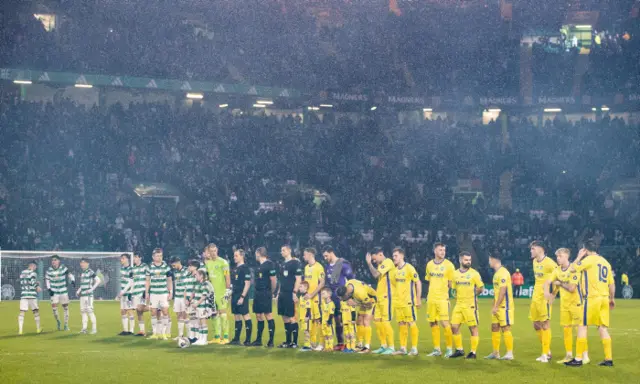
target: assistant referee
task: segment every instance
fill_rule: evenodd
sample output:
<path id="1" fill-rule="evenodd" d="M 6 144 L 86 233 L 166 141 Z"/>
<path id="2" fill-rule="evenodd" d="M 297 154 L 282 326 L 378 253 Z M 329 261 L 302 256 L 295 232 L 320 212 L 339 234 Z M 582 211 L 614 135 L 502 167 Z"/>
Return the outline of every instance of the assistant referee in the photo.
<path id="1" fill-rule="evenodd" d="M 274 346 L 275 323 L 272 314 L 272 303 L 277 285 L 277 267 L 272 261 L 268 259 L 268 254 L 265 247 L 261 247 L 256 250 L 255 255 L 256 259 L 259 264 L 255 278 L 255 292 L 253 306 L 253 311 L 256 316 L 257 322 L 257 338 L 250 346 L 262 346 L 262 336 L 264 329 L 264 320 L 267 319 L 269 332 L 269 340 L 266 346 L 270 348 Z"/>
<path id="2" fill-rule="evenodd" d="M 278 346 L 280 348 L 297 348 L 298 334 L 298 323 L 295 314 L 295 303 L 298 301 L 296 293 L 301 282 L 303 273 L 301 262 L 297 259 L 293 258 L 291 248 L 288 244 L 281 247 L 281 254 L 284 259 L 284 264 L 281 270 L 280 277 L 280 288 L 278 296 L 278 315 L 282 316 L 286 333 L 286 341 Z"/>

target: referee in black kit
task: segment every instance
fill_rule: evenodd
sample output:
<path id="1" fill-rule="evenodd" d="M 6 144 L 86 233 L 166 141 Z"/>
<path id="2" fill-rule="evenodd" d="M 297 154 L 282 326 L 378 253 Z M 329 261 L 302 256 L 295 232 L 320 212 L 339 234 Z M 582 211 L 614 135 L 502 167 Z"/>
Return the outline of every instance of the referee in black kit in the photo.
<path id="1" fill-rule="evenodd" d="M 251 284 L 251 270 L 245 263 L 245 251 L 241 249 L 237 249 L 234 253 L 234 258 L 235 268 L 231 275 L 232 288 L 231 309 L 234 316 L 235 324 L 234 331 L 235 331 L 233 340 L 231 340 L 230 345 L 240 345 L 240 337 L 242 330 L 242 322 L 244 321 L 246 331 L 245 346 L 249 346 L 252 332 L 252 321 L 249 312 L 249 300 L 248 296 Z"/>
<path id="2" fill-rule="evenodd" d="M 255 257 L 259 264 L 255 277 L 255 291 L 253 305 L 253 311 L 256 316 L 257 322 L 257 338 L 250 346 L 262 346 L 262 336 L 264 329 L 264 319 L 268 319 L 269 339 L 267 347 L 274 347 L 275 324 L 272 314 L 272 304 L 277 285 L 277 267 L 272 261 L 268 259 L 268 254 L 265 247 L 260 247 L 255 252 Z"/>
<path id="3" fill-rule="evenodd" d="M 296 295 L 299 286 L 302 280 L 303 271 L 301 262 L 297 259 L 292 257 L 292 251 L 290 245 L 283 245 L 281 248 L 281 254 L 284 259 L 284 264 L 281 270 L 280 277 L 280 287 L 278 297 L 278 315 L 282 316 L 286 333 L 286 341 L 278 346 L 280 348 L 297 348 L 298 334 L 298 323 L 295 314 L 295 305 L 298 300 Z"/>

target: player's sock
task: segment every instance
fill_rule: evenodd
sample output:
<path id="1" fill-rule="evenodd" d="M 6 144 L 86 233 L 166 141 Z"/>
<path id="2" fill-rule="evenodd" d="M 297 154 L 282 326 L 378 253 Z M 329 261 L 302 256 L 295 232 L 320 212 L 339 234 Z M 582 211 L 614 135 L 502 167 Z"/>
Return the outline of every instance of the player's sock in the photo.
<path id="1" fill-rule="evenodd" d="M 299 324 L 296 322 L 290 324 L 292 337 L 292 343 L 296 345 L 298 344 L 299 328 Z"/>
<path id="2" fill-rule="evenodd" d="M 129 323 L 128 318 L 126 315 L 122 315 L 121 318 L 123 332 L 128 332 L 129 327 L 128 329 Z"/>
<path id="3" fill-rule="evenodd" d="M 587 343 L 587 339 L 585 338 L 578 337 L 576 340 L 576 352 L 575 359 L 581 361 L 583 357 L 584 352 L 586 351 Z"/>
<path id="4" fill-rule="evenodd" d="M 216 316 L 213 320 L 213 326 L 214 340 L 219 340 L 221 336 L 221 320 L 220 316 Z"/>
<path id="5" fill-rule="evenodd" d="M 317 324 L 316 322 L 311 320 L 310 323 L 310 343 L 315 346 L 317 343 Z"/>
<path id="6" fill-rule="evenodd" d="M 547 356 L 550 352 L 551 331 L 550 329 L 546 329 L 545 331 L 543 328 L 542 333 L 542 338 L 543 336 L 542 345 L 542 354 Z"/>
<path id="7" fill-rule="evenodd" d="M 200 327 L 200 340 L 206 343 L 208 340 L 208 326 L 206 325 Z"/>
<path id="8" fill-rule="evenodd" d="M 40 329 L 40 317 L 39 312 L 35 313 L 34 314 L 34 319 L 36 326 L 37 329 Z"/>
<path id="9" fill-rule="evenodd" d="M 135 317 L 133 315 L 129 315 L 129 332 L 132 333 L 134 332 L 135 328 Z"/>
<path id="10" fill-rule="evenodd" d="M 450 325 L 447 325 L 444 329 L 445 340 L 446 348 L 450 350 L 451 349 L 453 348 L 453 335 L 452 330 Z"/>
<path id="11" fill-rule="evenodd" d="M 563 332 L 564 330 L 564 343 L 566 354 L 567 356 L 573 354 L 573 331 L 572 327 L 564 327 Z"/>
<path id="12" fill-rule="evenodd" d="M 358 343 L 361 345 L 365 344 L 364 343 L 364 326 L 360 325 L 357 325 L 356 328 L 357 343 Z"/>
<path id="13" fill-rule="evenodd" d="M 239 341 L 242 329 L 242 321 L 240 320 L 236 320 L 234 323 L 234 336 L 233 340 L 235 341 Z"/>
<path id="14" fill-rule="evenodd" d="M 269 342 L 270 344 L 274 342 L 275 330 L 275 322 L 272 318 L 271 320 L 268 320 Z"/>
<path id="15" fill-rule="evenodd" d="M 285 322 L 284 324 L 286 340 L 285 342 L 286 344 L 290 344 L 291 342 L 291 330 L 290 323 Z"/>
<path id="16" fill-rule="evenodd" d="M 264 329 L 264 321 L 262 320 L 258 320 L 257 323 L 257 336 L 256 340 L 261 341 L 262 341 L 262 337 Z"/>
<path id="17" fill-rule="evenodd" d="M 401 325 L 399 325 L 399 340 L 400 348 L 406 349 L 407 345 L 409 329 L 408 331 L 408 325 L 404 324 Z"/>
<path id="18" fill-rule="evenodd" d="M 470 352 L 476 353 L 478 347 L 479 341 L 479 336 L 471 336 L 470 339 L 471 344 L 470 347 Z"/>
<path id="19" fill-rule="evenodd" d="M 88 321 L 88 316 L 87 314 L 83 312 L 81 316 L 82 318 L 82 330 L 86 330 L 87 329 Z"/>
<path id="20" fill-rule="evenodd" d="M 305 320 L 304 327 L 304 342 L 303 346 L 307 348 L 310 348 L 311 346 L 311 342 L 310 323 L 309 325 L 310 320 Z"/>
<path id="21" fill-rule="evenodd" d="M 363 345 L 367 348 L 370 348 L 372 336 L 372 328 L 370 325 L 364 327 L 364 339 L 365 345 Z"/>
<path id="22" fill-rule="evenodd" d="M 220 320 L 222 329 L 221 335 L 223 339 L 227 340 L 229 336 L 229 324 L 227 315 L 226 311 L 223 311 L 220 316 Z"/>
<path id="23" fill-rule="evenodd" d="M 547 355 L 551 355 L 551 349 L 552 335 L 552 331 L 550 327 L 547 331 L 547 339 L 546 343 L 547 351 L 546 350 Z"/>
<path id="24" fill-rule="evenodd" d="M 59 316 L 59 312 L 57 307 L 53 308 L 52 309 L 55 320 L 59 323 L 60 321 Z"/>
<path id="25" fill-rule="evenodd" d="M 411 341 L 412 345 L 413 348 L 417 348 L 419 340 L 419 329 L 417 325 L 415 323 L 410 326 Z"/>
<path id="26" fill-rule="evenodd" d="M 514 344 L 513 336 L 511 331 L 507 331 L 503 333 L 504 340 L 507 353 L 512 352 L 513 352 Z"/>
<path id="27" fill-rule="evenodd" d="M 438 325 L 431 327 L 432 337 L 434 349 L 440 350 L 440 346 L 441 342 L 440 337 L 441 339 L 440 333 L 440 329 Z"/>
<path id="28" fill-rule="evenodd" d="M 23 331 L 24 319 L 25 315 L 24 312 L 20 312 L 18 319 L 19 331 L 19 332 L 21 335 Z"/>
<path id="29" fill-rule="evenodd" d="M 376 330 L 379 341 L 382 347 L 385 348 L 387 347 L 386 338 L 386 334 L 385 332 L 386 330 L 383 323 L 381 322 L 377 322 L 376 325 Z"/>
<path id="30" fill-rule="evenodd" d="M 97 321 L 96 316 L 94 312 L 91 312 L 89 315 L 92 324 L 92 328 L 93 332 L 96 332 L 97 328 Z"/>
<path id="31" fill-rule="evenodd" d="M 386 338 L 386 343 L 388 347 L 388 348 L 395 349 L 394 331 L 390 321 L 383 322 Z"/>
<path id="32" fill-rule="evenodd" d="M 153 335 L 157 335 L 158 334 L 157 329 L 157 324 L 158 322 L 157 317 L 152 315 L 151 320 L 152 327 L 152 331 Z"/>
<path id="33" fill-rule="evenodd" d="M 246 342 L 250 342 L 252 334 L 253 327 L 252 320 L 250 319 L 246 320 L 245 319 L 245 324 Z"/>
<path id="34" fill-rule="evenodd" d="M 492 332 L 492 344 L 493 352 L 499 352 L 500 346 L 501 334 L 498 330 L 498 332 Z"/>
<path id="35" fill-rule="evenodd" d="M 69 321 L 69 310 L 68 306 L 64 307 L 63 306 L 64 318 L 64 323 L 66 327 L 68 327 Z"/>
<path id="36" fill-rule="evenodd" d="M 138 323 L 139 331 L 143 333 L 146 333 L 146 330 L 144 318 L 142 317 L 143 318 L 138 318 Z"/>
<path id="37" fill-rule="evenodd" d="M 453 343 L 456 350 L 462 350 L 464 349 L 462 343 L 462 337 L 461 333 L 457 333 L 459 334 L 453 334 Z"/>
<path id="38" fill-rule="evenodd" d="M 611 338 L 605 338 L 607 339 L 602 339 L 602 342 L 604 350 L 604 356 L 606 361 L 611 361 L 613 360 L 612 353 L 612 345 Z"/>
<path id="39" fill-rule="evenodd" d="M 184 333 L 185 321 L 184 319 L 178 319 L 178 337 L 183 337 Z"/>
<path id="40" fill-rule="evenodd" d="M 158 331 L 160 335 L 169 334 L 170 332 L 170 320 L 168 316 L 166 316 L 162 315 L 161 320 Z"/>

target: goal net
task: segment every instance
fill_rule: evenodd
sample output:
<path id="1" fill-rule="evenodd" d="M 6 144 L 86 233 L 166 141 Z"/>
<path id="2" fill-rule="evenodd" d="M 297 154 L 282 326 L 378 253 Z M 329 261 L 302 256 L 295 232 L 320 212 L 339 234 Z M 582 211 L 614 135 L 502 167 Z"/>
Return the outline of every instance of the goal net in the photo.
<path id="1" fill-rule="evenodd" d="M 22 251 L 0 250 L 0 300 L 19 300 L 21 295 L 19 278 L 21 272 L 28 267 L 29 262 L 35 261 L 37 267 L 36 271 L 42 292 L 38 295 L 40 300 L 49 300 L 49 294 L 44 281 L 46 271 L 51 265 L 51 256 L 56 255 L 60 258 L 61 264 L 67 267 L 76 280 L 76 285 L 78 284 L 81 271 L 80 260 L 84 258 L 88 259 L 91 268 L 100 278 L 101 282 L 94 295 L 97 300 L 110 300 L 115 298 L 119 291 L 119 278 L 120 258 L 121 254 L 127 254 L 131 260 L 132 254 L 128 252 L 71 252 L 49 251 Z M 76 290 L 69 281 L 69 299 L 76 299 Z"/>

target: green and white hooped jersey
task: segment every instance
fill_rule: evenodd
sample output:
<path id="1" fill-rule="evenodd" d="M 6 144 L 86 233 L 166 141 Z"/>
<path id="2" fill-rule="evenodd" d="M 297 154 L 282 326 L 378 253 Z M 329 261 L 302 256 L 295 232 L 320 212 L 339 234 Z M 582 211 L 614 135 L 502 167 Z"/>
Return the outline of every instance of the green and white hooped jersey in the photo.
<path id="1" fill-rule="evenodd" d="M 49 267 L 46 273 L 45 277 L 49 284 L 50 289 L 54 295 L 61 295 L 68 294 L 67 283 L 66 278 L 69 271 L 65 265 L 61 265 L 56 269 L 52 268 L 54 267 Z"/>
<path id="2" fill-rule="evenodd" d="M 189 298 L 195 293 L 195 288 L 197 283 L 195 275 L 193 275 L 187 271 L 187 275 L 183 279 L 184 289 L 184 293 L 188 299 Z M 180 297 L 177 294 L 176 292 L 176 296 L 176 297 Z"/>
<path id="3" fill-rule="evenodd" d="M 38 285 L 36 272 L 29 269 L 25 269 L 27 270 L 22 271 L 20 275 L 21 299 L 37 299 L 37 289 Z"/>
<path id="4" fill-rule="evenodd" d="M 175 285 L 175 298 L 182 298 L 186 290 L 186 281 L 187 277 L 191 275 L 186 267 L 182 267 L 182 269 L 178 270 L 174 270 L 173 276 Z"/>
<path id="5" fill-rule="evenodd" d="M 202 297 L 206 298 L 198 305 L 198 308 L 209 308 L 214 309 L 214 301 L 215 303 L 213 285 L 208 281 L 201 283 L 196 283 L 195 294 L 195 302 L 199 301 Z"/>
<path id="6" fill-rule="evenodd" d="M 169 294 L 169 288 L 167 282 L 167 278 L 171 271 L 169 266 L 163 261 L 161 265 L 150 264 L 147 271 L 147 276 L 151 277 L 150 278 L 150 288 L 149 293 L 150 295 L 159 294 Z"/>
<path id="7" fill-rule="evenodd" d="M 95 282 L 96 276 L 95 272 L 89 268 L 81 272 L 80 279 L 80 297 L 89 297 L 93 296 L 93 292 L 91 289 Z"/>
<path id="8" fill-rule="evenodd" d="M 146 264 L 142 263 L 139 265 L 133 265 L 131 268 L 133 279 L 133 287 L 130 293 L 134 296 L 144 296 L 146 289 L 146 279 L 148 268 Z"/>
<path id="9" fill-rule="evenodd" d="M 132 270 L 132 266 L 121 266 L 120 271 L 120 291 L 122 291 L 124 295 L 125 294 L 131 294 L 133 289 L 132 285 L 125 291 L 124 291 L 129 282 L 133 280 Z"/>

